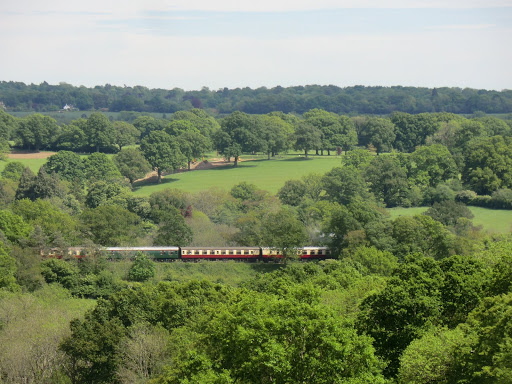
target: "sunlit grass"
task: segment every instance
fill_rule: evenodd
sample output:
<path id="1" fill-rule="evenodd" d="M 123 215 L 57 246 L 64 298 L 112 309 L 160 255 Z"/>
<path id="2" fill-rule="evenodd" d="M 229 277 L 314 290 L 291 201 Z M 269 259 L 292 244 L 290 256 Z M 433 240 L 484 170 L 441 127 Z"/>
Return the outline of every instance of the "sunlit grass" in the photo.
<path id="1" fill-rule="evenodd" d="M 211 169 L 178 173 L 165 176 L 160 185 L 153 182 L 145 182 L 137 184 L 134 193 L 141 196 L 147 196 L 154 192 L 169 188 L 175 188 L 190 192 L 196 192 L 214 187 L 222 188 L 228 190 L 238 183 L 244 181 L 255 184 L 258 188 L 266 190 L 274 194 L 284 185 L 285 181 L 292 179 L 298 179 L 302 176 L 313 172 L 322 174 L 341 164 L 341 158 L 337 156 L 314 156 L 307 160 L 303 157 L 295 156 L 288 156 L 273 160 L 259 159 L 239 163 L 238 167 L 234 168 L 232 164 Z"/>
<path id="2" fill-rule="evenodd" d="M 512 231 L 512 210 L 498 210 L 479 207 L 468 207 L 475 217 L 472 220 L 475 226 L 481 226 L 486 230 L 490 232 L 507 233 Z M 388 210 L 392 219 L 401 216 L 410 216 L 423 213 L 429 208 L 426 207 L 415 207 L 411 208 L 393 208 Z"/>

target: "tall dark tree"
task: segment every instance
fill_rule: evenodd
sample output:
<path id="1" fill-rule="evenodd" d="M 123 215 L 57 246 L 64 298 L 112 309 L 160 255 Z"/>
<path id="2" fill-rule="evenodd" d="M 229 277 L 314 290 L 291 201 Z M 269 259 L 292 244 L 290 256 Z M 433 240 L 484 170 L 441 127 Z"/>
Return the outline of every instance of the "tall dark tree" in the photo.
<path id="1" fill-rule="evenodd" d="M 58 129 L 56 121 L 50 117 L 37 114 L 33 114 L 19 121 L 19 125 L 16 134 L 16 140 L 18 145 L 26 149 L 33 149 L 38 151 L 42 148 L 45 148 L 52 144 L 56 137 Z"/>
<path id="2" fill-rule="evenodd" d="M 151 166 L 145 158 L 143 154 L 139 149 L 131 148 L 125 148 L 113 157 L 113 161 L 119 170 L 122 175 L 127 178 L 132 186 L 135 181 L 136 180 L 144 177 L 147 173 L 151 171 Z"/>
<path id="3" fill-rule="evenodd" d="M 185 157 L 182 153 L 176 140 L 163 131 L 154 131 L 142 140 L 141 146 L 141 150 L 148 162 L 156 169 L 158 177 L 158 183 L 161 183 L 162 172 L 167 171 L 174 171 L 184 166 L 186 161 Z"/>
<path id="4" fill-rule="evenodd" d="M 364 125 L 360 135 L 361 136 L 360 143 L 364 145 L 373 145 L 376 149 L 378 154 L 384 152 L 388 152 L 391 150 L 396 137 L 394 124 L 389 119 L 373 117 L 368 119 Z"/>
<path id="5" fill-rule="evenodd" d="M 321 137 L 321 132 L 314 126 L 309 123 L 304 121 L 304 122 L 299 123 L 295 130 L 294 136 L 295 140 L 295 149 L 304 150 L 306 160 L 308 157 L 308 152 L 313 149 L 320 148 L 322 141 Z"/>
<path id="6" fill-rule="evenodd" d="M 91 114 L 87 120 L 87 123 L 84 127 L 85 134 L 88 139 L 88 143 L 89 149 L 98 152 L 102 149 L 110 149 L 115 146 L 116 136 L 116 131 L 107 116 L 98 112 L 96 112 Z"/>

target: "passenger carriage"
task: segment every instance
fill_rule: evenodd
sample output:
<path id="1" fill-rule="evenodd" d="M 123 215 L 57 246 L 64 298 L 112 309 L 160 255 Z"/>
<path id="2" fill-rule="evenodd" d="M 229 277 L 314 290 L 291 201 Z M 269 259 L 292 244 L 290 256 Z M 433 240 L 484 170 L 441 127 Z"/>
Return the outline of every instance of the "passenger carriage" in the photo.
<path id="1" fill-rule="evenodd" d="M 200 260 L 204 259 L 209 260 L 238 260 L 255 261 L 260 258 L 260 247 L 181 247 L 181 260 Z"/>
<path id="2" fill-rule="evenodd" d="M 103 249 L 104 252 L 109 259 L 114 260 L 133 259 L 138 252 L 141 252 L 147 256 L 147 257 L 156 261 L 172 261 L 178 259 L 180 254 L 179 247 L 175 246 L 153 246 L 151 247 L 107 247 Z"/>

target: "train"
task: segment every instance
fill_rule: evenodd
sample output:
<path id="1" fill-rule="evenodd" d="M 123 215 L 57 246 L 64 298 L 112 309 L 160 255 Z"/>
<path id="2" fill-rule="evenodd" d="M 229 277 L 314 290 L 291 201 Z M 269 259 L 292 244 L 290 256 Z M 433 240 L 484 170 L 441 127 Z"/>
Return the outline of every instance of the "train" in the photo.
<path id="1" fill-rule="evenodd" d="M 99 252 L 112 261 L 121 260 L 133 259 L 138 252 L 142 253 L 152 260 L 160 262 L 175 261 L 179 260 L 186 261 L 215 260 L 234 260 L 251 262 L 264 261 L 278 261 L 283 258 L 283 255 L 275 249 L 268 247 L 190 247 L 168 246 L 149 246 L 147 247 L 106 247 L 100 248 Z M 327 247 L 321 246 L 308 246 L 296 249 L 298 260 L 322 260 L 332 258 L 331 250 Z M 68 248 L 68 256 L 79 258 L 87 257 L 87 252 L 84 248 L 78 247 Z M 54 254 L 54 257 L 62 257 L 62 255 Z"/>

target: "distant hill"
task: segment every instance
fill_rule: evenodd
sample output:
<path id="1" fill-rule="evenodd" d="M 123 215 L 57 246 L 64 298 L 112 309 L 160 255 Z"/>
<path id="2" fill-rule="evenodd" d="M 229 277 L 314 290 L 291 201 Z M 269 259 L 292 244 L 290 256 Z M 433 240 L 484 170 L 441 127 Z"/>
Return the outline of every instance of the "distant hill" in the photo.
<path id="1" fill-rule="evenodd" d="M 45 82 L 38 85 L 1 81 L 0 86 L 0 101 L 7 111 L 35 111 L 40 112 L 61 110 L 66 106 L 80 110 L 128 111 L 168 113 L 195 108 L 205 109 L 215 114 L 226 114 L 237 110 L 254 114 L 261 114 L 277 111 L 301 114 L 313 108 L 318 108 L 341 114 L 386 114 L 396 110 L 411 113 L 434 112 L 449 112 L 461 114 L 471 114 L 476 112 L 493 113 L 512 113 L 512 90 L 495 91 L 464 88 L 442 88 L 361 86 L 343 87 L 314 85 L 270 88 L 262 87 L 256 89 L 246 88 L 211 90 L 205 87 L 198 91 L 186 91 L 176 88 L 170 90 L 162 89 L 150 89 L 142 86 L 128 87 L 113 86 L 108 84 L 90 88 L 62 83 L 58 85 L 51 85 Z"/>

